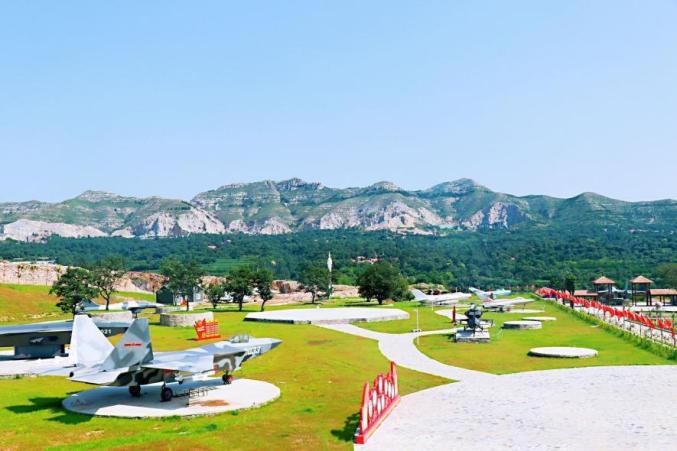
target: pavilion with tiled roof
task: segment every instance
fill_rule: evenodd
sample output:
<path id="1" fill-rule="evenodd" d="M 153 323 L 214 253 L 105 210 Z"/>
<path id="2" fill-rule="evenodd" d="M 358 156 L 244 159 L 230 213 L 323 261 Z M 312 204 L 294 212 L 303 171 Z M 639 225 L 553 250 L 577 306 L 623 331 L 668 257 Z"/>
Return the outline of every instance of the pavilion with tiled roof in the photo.
<path id="1" fill-rule="evenodd" d="M 643 299 L 647 305 L 652 305 L 651 296 L 649 296 L 650 286 L 654 282 L 641 274 L 630 281 L 631 286 L 632 298 L 633 305 L 636 305 L 638 299 Z"/>
<path id="2" fill-rule="evenodd" d="M 598 293 L 598 299 L 601 301 L 606 301 L 607 304 L 611 304 L 613 297 L 613 286 L 616 282 L 606 276 L 602 276 L 593 281 L 595 289 L 594 291 Z"/>

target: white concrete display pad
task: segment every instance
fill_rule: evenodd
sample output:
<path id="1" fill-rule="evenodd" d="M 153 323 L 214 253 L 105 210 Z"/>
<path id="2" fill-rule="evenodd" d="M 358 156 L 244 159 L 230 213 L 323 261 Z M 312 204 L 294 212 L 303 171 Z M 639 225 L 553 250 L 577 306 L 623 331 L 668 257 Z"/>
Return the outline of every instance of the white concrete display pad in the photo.
<path id="1" fill-rule="evenodd" d="M 540 347 L 538 348 L 533 348 L 529 351 L 529 355 L 538 357 L 561 358 L 588 358 L 596 356 L 598 353 L 595 349 L 572 347 Z"/>
<path id="2" fill-rule="evenodd" d="M 441 310 L 435 310 L 436 314 L 450 318 L 452 317 L 452 309 L 445 309 Z M 465 320 L 468 318 L 463 314 L 458 312 L 458 309 L 456 315 L 456 321 Z"/>
<path id="3" fill-rule="evenodd" d="M 529 317 L 523 317 L 522 320 L 533 321 L 545 322 L 550 321 L 556 321 L 557 319 L 556 317 L 546 316 L 527 316 Z"/>
<path id="4" fill-rule="evenodd" d="M 377 450 L 443 450 L 447 449 L 478 450 L 528 449 L 537 450 L 661 450 L 674 449 L 677 438 L 677 417 L 674 412 L 677 395 L 677 366 L 671 365 L 596 367 L 527 372 L 453 383 L 406 395 L 363 448 Z M 660 381 L 658 396 L 655 385 L 646 381 Z"/>
<path id="5" fill-rule="evenodd" d="M 546 310 L 530 309 L 525 309 L 521 308 L 523 309 L 514 309 L 503 312 L 506 313 L 514 313 L 529 314 L 544 313 L 545 311 Z"/>
<path id="6" fill-rule="evenodd" d="M 34 372 L 51 370 L 64 367 L 69 364 L 68 357 L 59 357 L 40 359 L 13 359 L 14 351 L 10 350 L 8 351 L 0 351 L 0 378 L 9 378 L 17 376 L 34 374 Z"/>
<path id="7" fill-rule="evenodd" d="M 541 329 L 542 325 L 540 321 L 528 321 L 521 320 L 517 321 L 507 321 L 503 323 L 503 329 Z"/>
<path id="8" fill-rule="evenodd" d="M 205 381 L 189 382 L 182 384 L 167 384 L 175 393 L 175 397 L 169 402 L 160 402 L 161 383 L 142 386 L 141 397 L 135 398 L 130 395 L 127 387 L 102 387 L 77 393 L 63 400 L 62 404 L 68 410 L 79 413 L 98 416 L 134 418 L 211 415 L 229 411 L 258 407 L 268 403 L 279 397 L 281 391 L 274 385 L 266 382 L 246 379 L 237 379 L 225 386 L 219 378 Z M 176 396 L 194 387 L 205 387 L 204 395 L 196 397 L 189 402 L 188 396 Z"/>
<path id="9" fill-rule="evenodd" d="M 370 308 L 362 308 L 355 307 L 351 308 L 322 308 L 290 309 L 250 313 L 246 315 L 245 321 L 277 322 L 295 324 L 338 324 L 360 322 L 370 322 L 394 320 L 408 319 L 410 315 L 406 312 L 398 309 Z"/>

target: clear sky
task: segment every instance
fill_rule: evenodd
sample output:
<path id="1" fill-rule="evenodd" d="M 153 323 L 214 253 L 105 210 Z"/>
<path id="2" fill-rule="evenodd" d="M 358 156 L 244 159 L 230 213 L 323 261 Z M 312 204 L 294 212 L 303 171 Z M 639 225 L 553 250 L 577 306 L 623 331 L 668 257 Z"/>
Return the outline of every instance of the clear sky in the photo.
<path id="1" fill-rule="evenodd" d="M 83 2 L 79 1 L 1 1 L 0 7 L 0 201 L 37 199 L 57 202 L 91 189 L 143 196 L 152 195 L 189 199 L 196 193 L 228 183 L 299 177 L 337 187 L 362 186 L 386 179 L 408 189 L 418 189 L 462 177 L 470 177 L 495 190 L 521 195 L 543 193 L 567 198 L 587 190 L 630 201 L 677 197 L 677 1 L 468 1 L 301 1 L 191 2 L 149 1 Z"/>

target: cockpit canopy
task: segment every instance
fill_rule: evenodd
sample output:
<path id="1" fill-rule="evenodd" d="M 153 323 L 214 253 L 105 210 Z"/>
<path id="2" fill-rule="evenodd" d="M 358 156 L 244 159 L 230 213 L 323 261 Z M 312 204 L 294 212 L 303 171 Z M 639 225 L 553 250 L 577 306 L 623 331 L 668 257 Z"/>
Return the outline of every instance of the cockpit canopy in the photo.
<path id="1" fill-rule="evenodd" d="M 250 336 L 247 334 L 240 334 L 232 337 L 227 340 L 233 343 L 248 343 L 250 340 Z"/>

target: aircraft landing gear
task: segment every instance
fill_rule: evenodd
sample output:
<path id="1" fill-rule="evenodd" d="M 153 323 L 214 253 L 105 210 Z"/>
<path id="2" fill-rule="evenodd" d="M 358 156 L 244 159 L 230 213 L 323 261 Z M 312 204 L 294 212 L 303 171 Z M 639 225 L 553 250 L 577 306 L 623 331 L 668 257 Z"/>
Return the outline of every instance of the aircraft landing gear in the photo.
<path id="1" fill-rule="evenodd" d="M 141 386 L 139 385 L 135 385 L 137 386 L 130 386 L 128 387 L 130 395 L 133 397 L 140 397 L 141 395 Z"/>
<path id="2" fill-rule="evenodd" d="M 222 380 L 225 385 L 228 385 L 232 383 L 233 379 L 233 377 L 227 372 L 225 372 L 222 377 Z"/>
<path id="3" fill-rule="evenodd" d="M 170 401 L 173 397 L 173 392 L 170 388 L 163 384 L 160 395 L 161 395 L 161 402 L 166 402 Z"/>

